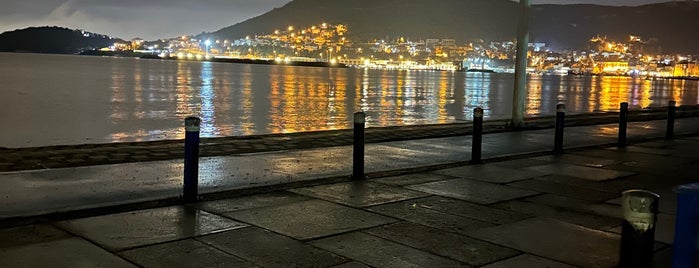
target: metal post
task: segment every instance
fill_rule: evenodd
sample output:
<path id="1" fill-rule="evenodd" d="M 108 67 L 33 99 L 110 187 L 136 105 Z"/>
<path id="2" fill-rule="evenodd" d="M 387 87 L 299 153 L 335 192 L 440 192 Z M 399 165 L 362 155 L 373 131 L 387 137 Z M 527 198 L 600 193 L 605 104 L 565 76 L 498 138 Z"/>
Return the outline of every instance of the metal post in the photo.
<path id="1" fill-rule="evenodd" d="M 364 165 L 365 143 L 365 122 L 366 116 L 364 112 L 355 112 L 354 115 L 354 129 L 353 152 L 353 171 L 352 178 L 356 180 L 364 179 L 365 176 L 364 171 Z"/>
<path id="2" fill-rule="evenodd" d="M 183 199 L 187 202 L 193 202 L 197 200 L 198 194 L 198 169 L 199 164 L 200 124 L 201 120 L 196 117 L 189 117 L 185 119 L 185 148 L 184 171 L 184 176 Z"/>
<path id="3" fill-rule="evenodd" d="M 559 154 L 563 153 L 563 138 L 564 134 L 565 114 L 565 104 L 558 104 L 557 106 L 556 121 L 555 128 L 554 151 L 555 154 Z"/>
<path id="4" fill-rule="evenodd" d="M 516 129 L 524 126 L 524 119 L 527 76 L 527 63 L 529 36 L 529 13 L 531 6 L 531 0 L 520 0 L 519 3 L 520 10 L 518 27 L 517 46 L 517 52 L 515 66 L 515 82 L 513 94 L 512 115 L 512 127 Z"/>
<path id="5" fill-rule="evenodd" d="M 642 268 L 646 267 L 651 268 L 653 265 L 653 252 L 655 240 L 655 230 L 658 211 L 659 195 L 650 191 L 640 190 L 631 190 L 623 192 L 622 198 L 622 205 L 623 215 L 622 232 L 619 265 L 620 268 Z"/>
<path id="6" fill-rule="evenodd" d="M 676 102 L 674 101 L 669 101 L 668 107 L 667 124 L 666 133 L 666 137 L 664 137 L 668 140 L 673 138 L 674 134 L 674 126 L 676 110 Z"/>
<path id="7" fill-rule="evenodd" d="M 470 164 L 478 164 L 482 163 L 481 157 L 482 151 L 482 144 L 483 112 L 483 108 L 475 108 L 474 111 L 473 127 L 472 142 L 472 154 Z"/>
<path id="8" fill-rule="evenodd" d="M 697 245 L 697 240 L 699 221 L 699 183 L 683 185 L 674 188 L 677 195 L 677 207 L 672 261 L 673 263 L 672 267 L 685 268 L 696 267 L 697 261 L 695 257 Z"/>
<path id="9" fill-rule="evenodd" d="M 618 146 L 621 147 L 625 147 L 627 144 L 627 134 L 628 112 L 628 104 L 627 102 L 623 102 L 620 106 L 619 120 L 618 139 Z"/>

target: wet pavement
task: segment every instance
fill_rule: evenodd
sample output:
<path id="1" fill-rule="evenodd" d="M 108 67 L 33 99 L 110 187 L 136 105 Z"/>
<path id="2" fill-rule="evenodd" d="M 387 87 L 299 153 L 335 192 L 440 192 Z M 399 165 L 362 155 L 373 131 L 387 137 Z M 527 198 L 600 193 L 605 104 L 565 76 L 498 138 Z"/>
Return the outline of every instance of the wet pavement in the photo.
<path id="1" fill-rule="evenodd" d="M 683 135 L 668 141 L 660 139 L 666 129 L 663 121 L 631 123 L 629 131 L 630 146 L 619 148 L 613 145 L 617 137 L 612 125 L 566 128 L 566 154 L 551 156 L 553 129 L 488 134 L 484 138 L 485 165 L 465 165 L 470 157 L 470 136 L 464 136 L 376 143 L 367 146 L 367 168 L 371 177 L 363 181 L 347 181 L 351 168 L 351 148 L 344 146 L 203 158 L 200 172 L 203 192 L 210 193 L 225 190 L 242 191 L 283 183 L 282 188 L 249 195 L 116 213 L 105 211 L 84 217 L 71 216 L 58 220 L 39 217 L 33 223 L 0 229 L 0 260 L 9 267 L 33 267 L 47 265 L 56 267 L 487 267 L 614 267 L 618 260 L 621 219 L 620 196 L 622 190 L 642 188 L 662 194 L 656 240 L 656 267 L 669 267 L 676 201 L 671 189 L 676 185 L 695 182 L 699 159 L 699 118 L 678 119 L 676 132 Z M 0 191 L 1 215 L 7 223 L 15 217 L 76 210 L 138 201 L 176 198 L 180 193 L 182 164 L 177 161 L 152 162 L 0 173 L 0 178 L 7 184 Z"/>
<path id="2" fill-rule="evenodd" d="M 0 191 L 0 219 L 23 217 L 144 202 L 154 202 L 164 200 L 176 200 L 181 193 L 183 160 L 172 160 L 9 172 L 0 172 L 0 179 L 4 184 Z M 199 191 L 206 194 L 253 189 L 323 182 L 330 178 L 336 181 L 346 180 L 352 172 L 352 146 L 337 146 L 310 149 L 242 154 L 238 155 L 200 158 Z M 459 166 L 470 160 L 471 136 L 455 136 L 439 138 L 406 140 L 368 144 L 366 148 L 366 170 L 370 177 L 385 176 L 398 173 L 411 173 L 436 167 Z M 562 175 L 585 174 L 596 180 L 612 179 L 637 170 L 634 165 L 652 164 L 654 154 L 648 157 L 619 166 L 614 170 L 601 170 L 588 166 L 560 166 L 567 163 L 551 165 L 531 165 L 526 169 L 508 173 L 504 176 L 493 178 L 484 174 L 496 172 L 508 172 L 496 167 L 460 167 L 444 170 L 439 174 L 452 177 L 457 173 L 474 172 L 471 177 L 456 176 L 469 179 L 453 186 L 466 189 L 476 185 L 486 185 L 487 191 L 505 191 L 512 197 L 523 197 L 531 194 L 530 190 L 517 189 L 506 185 L 490 185 L 486 183 L 511 182 L 540 174 Z M 505 158 L 525 154 L 549 154 L 553 147 L 553 129 L 492 133 L 484 136 L 483 155 L 485 159 Z M 616 125 L 605 125 L 570 127 L 566 128 L 564 146 L 568 148 L 614 144 L 617 139 Z M 664 136 L 665 120 L 629 123 L 628 140 L 635 142 Z M 699 133 L 699 117 L 677 119 L 676 134 Z M 470 194 L 470 201 L 485 204 L 503 201 L 501 197 L 491 195 L 485 191 Z M 442 182 L 434 182 L 417 189 L 435 194 L 449 187 Z M 466 193 L 457 191 L 450 196 L 457 197 Z"/>

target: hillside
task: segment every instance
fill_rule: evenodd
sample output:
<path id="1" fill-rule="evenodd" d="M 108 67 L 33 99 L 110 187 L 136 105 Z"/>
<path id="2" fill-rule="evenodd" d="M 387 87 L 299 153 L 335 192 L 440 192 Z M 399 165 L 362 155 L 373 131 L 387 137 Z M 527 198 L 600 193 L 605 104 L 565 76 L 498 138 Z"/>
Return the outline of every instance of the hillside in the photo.
<path id="1" fill-rule="evenodd" d="M 0 52 L 26 52 L 43 53 L 74 54 L 84 51 L 109 46 L 115 42 L 120 40 L 111 38 L 105 35 L 96 34 L 54 26 L 55 27 L 34 27 L 18 30 L 5 32 L 0 35 Z"/>
<path id="2" fill-rule="evenodd" d="M 235 25 L 211 33 L 221 38 L 236 39 L 252 34 L 263 34 L 290 25 L 312 25 L 321 22 L 348 24 L 352 36 L 358 40 L 403 36 L 415 39 L 426 38 L 454 38 L 462 42 L 481 39 L 489 41 L 514 40 L 516 35 L 518 4 L 508 0 L 356 0 L 350 1 L 328 0 L 294 0 L 286 5 L 259 16 Z M 558 49 L 585 48 L 590 37 L 600 34 L 619 40 L 625 40 L 630 35 L 640 35 L 646 39 L 657 38 L 666 52 L 699 53 L 699 36 L 692 32 L 699 27 L 699 21 L 695 18 L 699 13 L 699 3 L 670 2 L 636 7 L 615 7 L 591 5 L 536 5 L 532 7 L 531 42 L 545 42 Z"/>

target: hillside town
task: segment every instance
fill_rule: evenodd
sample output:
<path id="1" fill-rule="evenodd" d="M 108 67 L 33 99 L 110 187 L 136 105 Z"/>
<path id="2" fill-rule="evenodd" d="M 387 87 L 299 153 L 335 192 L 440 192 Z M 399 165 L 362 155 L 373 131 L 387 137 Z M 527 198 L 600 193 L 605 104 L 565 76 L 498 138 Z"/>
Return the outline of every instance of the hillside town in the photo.
<path id="1" fill-rule="evenodd" d="M 516 44 L 513 40 L 494 42 L 478 40 L 467 43 L 458 43 L 456 39 L 442 38 L 428 38 L 414 39 L 403 37 L 357 41 L 349 36 L 349 27 L 342 24 L 319 23 L 321 24 L 304 27 L 289 26 L 274 30 L 267 34 L 250 36 L 235 40 L 222 40 L 208 35 L 184 36 L 172 39 L 149 42 L 137 38 L 128 43 L 116 43 L 104 51 L 121 51 L 132 50 L 139 53 L 154 54 L 178 59 L 201 60 L 216 58 L 270 59 L 280 62 L 325 62 L 359 68 L 394 69 L 458 70 L 488 72 L 514 72 L 514 60 L 516 52 Z M 631 35 L 625 40 L 616 40 L 600 35 L 591 37 L 587 49 L 557 51 L 543 43 L 529 43 L 528 72 L 542 74 L 570 74 L 615 75 L 653 77 L 675 77 L 694 78 L 699 77 L 699 57 L 691 55 L 663 54 L 655 39 Z"/>

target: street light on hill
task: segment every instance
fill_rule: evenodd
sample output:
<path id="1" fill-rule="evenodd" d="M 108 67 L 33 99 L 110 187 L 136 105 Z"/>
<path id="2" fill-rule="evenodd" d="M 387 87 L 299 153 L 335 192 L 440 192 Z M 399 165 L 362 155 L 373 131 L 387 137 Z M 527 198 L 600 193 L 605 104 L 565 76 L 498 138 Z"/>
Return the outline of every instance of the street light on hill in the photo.
<path id="1" fill-rule="evenodd" d="M 207 39 L 205 42 L 206 49 L 205 54 L 205 55 L 208 59 L 209 53 L 209 47 L 211 44 L 212 43 L 211 40 Z"/>

